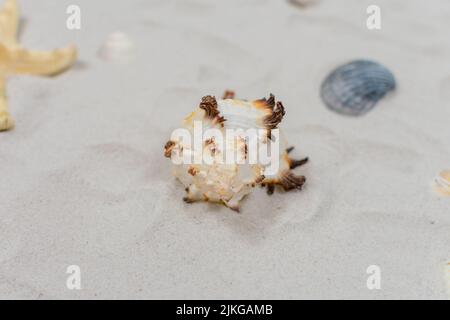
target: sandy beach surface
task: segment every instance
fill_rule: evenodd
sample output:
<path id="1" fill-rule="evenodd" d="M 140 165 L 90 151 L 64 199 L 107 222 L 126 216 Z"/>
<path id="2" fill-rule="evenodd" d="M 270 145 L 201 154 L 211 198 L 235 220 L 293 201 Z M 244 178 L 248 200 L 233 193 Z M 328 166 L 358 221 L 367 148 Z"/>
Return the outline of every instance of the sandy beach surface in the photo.
<path id="1" fill-rule="evenodd" d="M 80 50 L 80 62 L 70 71 L 56 78 L 14 77 L 7 83 L 11 111 L 17 123 L 13 131 L 0 133 L 0 161 L 2 176 L 0 187 L 0 298 L 53 299 L 147 298 L 230 299 L 301 299 L 305 298 L 346 299 L 449 299 L 445 272 L 450 256 L 450 198 L 439 197 L 431 188 L 435 175 L 450 166 L 450 43 L 447 30 L 450 23 L 450 2 L 446 0 L 423 1 L 419 0 L 323 0 L 311 7 L 299 8 L 286 1 L 252 0 L 132 0 L 124 1 L 20 0 L 23 13 L 22 45 L 36 49 L 51 49 L 75 42 Z M 308 178 L 304 191 L 268 196 L 260 188 L 243 201 L 240 215 L 220 205 L 183 203 L 184 187 L 171 176 L 170 162 L 163 157 L 163 147 L 171 133 L 206 94 L 220 96 L 225 89 L 233 89 L 241 99 L 256 99 L 273 93 L 284 103 L 287 113 L 282 126 L 298 157 L 310 156 L 310 164 L 298 170 Z M 363 118 L 348 118 L 329 111 L 319 99 L 320 83 L 334 67 L 356 58 L 374 59 L 393 70 L 399 87 Z M 136 46 L 136 56 L 127 63 L 111 63 L 98 58 L 98 50 L 110 33 L 118 31 L 128 34 Z M 372 3 L 381 6 L 382 30 L 366 29 L 366 7 Z M 82 30 L 66 29 L 66 8 L 73 3 L 81 6 Z M 81 290 L 68 290 L 66 269 L 73 264 L 81 269 Z M 381 289 L 368 290 L 366 269 L 375 264 L 381 271 Z"/>

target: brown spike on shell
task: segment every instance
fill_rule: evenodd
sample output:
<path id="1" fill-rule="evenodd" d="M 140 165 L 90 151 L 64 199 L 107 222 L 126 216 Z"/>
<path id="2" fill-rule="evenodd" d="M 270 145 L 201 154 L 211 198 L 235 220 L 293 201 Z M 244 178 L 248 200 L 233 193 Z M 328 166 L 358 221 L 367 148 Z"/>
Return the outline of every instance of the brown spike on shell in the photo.
<path id="1" fill-rule="evenodd" d="M 177 144 L 174 142 L 169 140 L 165 145 L 164 149 L 165 149 L 164 153 L 165 157 L 170 158 L 171 156 L 172 151 L 174 147 Z"/>
<path id="2" fill-rule="evenodd" d="M 264 98 L 256 100 L 253 102 L 257 107 L 271 109 L 271 110 L 275 107 L 276 103 L 276 99 L 274 95 L 272 94 L 270 94 L 268 99 L 264 97 Z"/>
<path id="3" fill-rule="evenodd" d="M 213 96 L 207 96 L 203 97 L 199 107 L 205 111 L 207 117 L 217 122 L 218 123 L 222 123 L 227 120 L 224 117 L 220 116 L 220 112 L 218 109 L 218 105 L 215 97 Z"/>
<path id="4" fill-rule="evenodd" d="M 272 94 L 270 94 L 269 99 L 267 101 L 267 105 L 272 109 L 274 108 L 276 103 L 275 96 Z"/>
<path id="5" fill-rule="evenodd" d="M 301 166 L 305 165 L 309 160 L 308 158 L 304 158 L 299 160 L 289 159 L 290 169 L 294 169 Z"/>
<path id="6" fill-rule="evenodd" d="M 288 154 L 292 152 L 293 151 L 295 147 L 294 146 L 290 146 L 292 147 L 288 147 L 286 150 L 287 155 Z"/>
<path id="7" fill-rule="evenodd" d="M 207 116 L 211 118 L 215 118 L 219 113 L 217 106 L 217 102 L 215 97 L 213 96 L 204 96 L 202 99 L 199 107 L 204 110 L 205 110 Z"/>
<path id="8" fill-rule="evenodd" d="M 301 190 L 306 181 L 306 179 L 304 176 L 300 176 L 296 175 L 291 171 L 286 171 L 282 173 L 280 182 L 279 183 L 284 189 L 286 191 L 297 189 Z"/>
<path id="9" fill-rule="evenodd" d="M 271 114 L 267 116 L 264 120 L 264 124 L 266 125 L 267 129 L 275 129 L 282 120 L 285 114 L 285 110 L 283 105 L 282 102 L 278 101 L 277 103 L 276 101 L 276 105 Z"/>
<path id="10" fill-rule="evenodd" d="M 235 92 L 230 90 L 226 90 L 224 93 L 222 98 L 223 100 L 228 99 L 234 99 L 235 97 Z"/>

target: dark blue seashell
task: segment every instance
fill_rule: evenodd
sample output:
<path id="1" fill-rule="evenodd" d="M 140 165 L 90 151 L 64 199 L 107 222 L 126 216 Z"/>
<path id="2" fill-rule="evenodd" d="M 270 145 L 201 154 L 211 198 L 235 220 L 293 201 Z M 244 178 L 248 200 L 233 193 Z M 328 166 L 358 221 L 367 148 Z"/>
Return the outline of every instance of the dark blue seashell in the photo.
<path id="1" fill-rule="evenodd" d="M 353 116 L 360 116 L 366 113 L 372 109 L 380 99 L 384 97 L 388 92 L 395 89 L 396 85 L 395 79 L 392 73 L 385 67 L 375 62 L 366 60 L 356 60 L 337 68 L 326 78 L 321 87 L 321 97 L 328 108 L 338 113 Z"/>

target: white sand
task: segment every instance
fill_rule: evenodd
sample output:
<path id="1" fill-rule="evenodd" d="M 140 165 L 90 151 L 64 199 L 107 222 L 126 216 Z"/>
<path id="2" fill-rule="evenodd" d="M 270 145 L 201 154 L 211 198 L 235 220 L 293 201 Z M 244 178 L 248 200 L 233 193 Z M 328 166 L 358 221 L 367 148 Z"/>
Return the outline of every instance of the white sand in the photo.
<path id="1" fill-rule="evenodd" d="M 288 1 L 248 0 L 207 1 L 194 0 L 76 1 L 82 9 L 82 31 L 65 30 L 66 8 L 72 0 L 21 1 L 26 22 L 22 38 L 24 45 L 44 49 L 77 42 L 83 62 L 75 69 L 55 79 L 16 77 L 9 82 L 10 107 L 18 125 L 14 131 L 0 134 L 0 163 L 3 171 L 0 187 L 0 298 L 407 298 L 448 298 L 442 270 L 450 256 L 450 199 L 438 198 L 429 186 L 437 172 L 450 167 L 450 45 L 448 35 L 450 5 L 449 1 L 375 0 L 382 9 L 382 31 L 369 31 L 365 26 L 367 6 L 374 1 L 352 0 L 326 0 L 305 10 L 289 5 Z M 284 127 L 299 156 L 310 156 L 311 162 L 302 170 L 309 180 L 303 192 L 268 196 L 260 189 L 245 200 L 240 216 L 224 207 L 208 204 L 184 204 L 184 188 L 170 176 L 169 162 L 162 156 L 163 146 L 172 131 L 205 94 L 221 95 L 224 89 L 234 89 L 239 97 L 253 99 L 274 93 L 288 109 Z M 391 68 L 397 77 L 399 89 L 364 118 L 350 119 L 327 111 L 317 94 L 322 80 L 333 67 L 355 58 L 372 58 Z M 109 34 L 117 30 L 128 33 L 139 48 L 136 60 L 126 65 L 116 65 L 99 60 L 96 52 Z M 81 266 L 82 290 L 67 290 L 65 272 L 68 265 Z M 381 290 L 367 290 L 367 266 L 378 265 L 381 269 Z"/>

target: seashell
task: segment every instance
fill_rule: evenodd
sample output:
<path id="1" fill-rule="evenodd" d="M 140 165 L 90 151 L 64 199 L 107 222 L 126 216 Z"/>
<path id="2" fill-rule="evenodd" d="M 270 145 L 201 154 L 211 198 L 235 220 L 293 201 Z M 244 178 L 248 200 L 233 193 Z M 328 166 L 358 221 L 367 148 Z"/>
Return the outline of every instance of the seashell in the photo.
<path id="1" fill-rule="evenodd" d="M 395 78 L 391 72 L 385 67 L 375 62 L 366 60 L 357 60 L 339 67 L 329 74 L 322 84 L 321 89 L 321 98 L 328 108 L 338 113 L 351 116 L 359 116 L 363 115 L 372 109 L 380 99 L 381 99 L 390 91 L 394 90 L 396 86 Z"/>
<path id="2" fill-rule="evenodd" d="M 435 185 L 434 187 L 437 193 L 443 196 L 450 196 L 450 170 L 443 170 L 435 179 Z"/>
<path id="3" fill-rule="evenodd" d="M 317 4 L 318 2 L 318 0 L 289 0 L 290 3 L 297 6 L 302 7 L 306 7 Z"/>
<path id="4" fill-rule="evenodd" d="M 197 133 L 198 140 L 185 139 L 173 133 L 170 140 L 165 145 L 164 155 L 174 161 L 174 174 L 182 183 L 185 187 L 187 194 L 184 200 L 189 203 L 200 201 L 207 201 L 221 203 L 234 210 L 239 212 L 240 201 L 252 191 L 257 185 L 266 187 L 270 195 L 277 185 L 287 191 L 297 189 L 301 189 L 306 180 L 304 176 L 293 174 L 293 169 L 306 163 L 309 159 L 297 160 L 291 159 L 288 154 L 293 148 L 287 148 L 286 141 L 279 128 L 281 122 L 285 114 L 284 106 L 272 95 L 267 99 L 248 101 L 235 99 L 233 91 L 227 91 L 221 101 L 212 96 L 203 97 L 198 108 L 184 120 L 183 129 L 195 138 Z M 270 164 L 259 157 L 255 157 L 254 149 L 261 150 L 269 147 L 272 158 Z M 227 139 L 230 131 L 237 133 L 232 139 Z M 233 161 L 228 162 L 228 153 L 233 155 Z M 201 132 L 196 131 L 201 123 Z M 209 161 L 204 161 L 205 154 Z M 207 135 L 208 130 L 214 134 Z M 271 167 L 274 162 L 278 166 Z"/>
<path id="5" fill-rule="evenodd" d="M 136 52 L 134 43 L 128 35 L 122 32 L 115 32 L 110 34 L 105 42 L 102 46 L 99 51 L 99 56 L 103 59 L 107 61 L 127 62 L 131 60 L 135 56 Z"/>
<path id="6" fill-rule="evenodd" d="M 447 295 L 448 293 L 449 299 L 450 297 L 450 259 L 446 264 L 444 270 L 444 276 L 446 283 Z"/>

